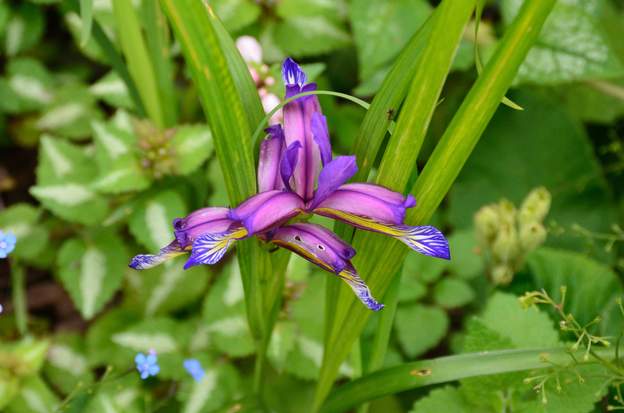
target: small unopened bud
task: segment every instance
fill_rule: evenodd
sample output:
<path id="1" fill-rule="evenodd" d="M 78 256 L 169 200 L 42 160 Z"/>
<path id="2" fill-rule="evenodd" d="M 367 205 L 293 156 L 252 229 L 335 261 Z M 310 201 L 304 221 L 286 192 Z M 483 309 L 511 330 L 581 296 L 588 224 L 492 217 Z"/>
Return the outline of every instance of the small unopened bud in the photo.
<path id="1" fill-rule="evenodd" d="M 260 44 L 254 37 L 250 36 L 240 36 L 236 41 L 236 46 L 245 61 L 247 62 L 262 63 L 262 48 Z"/>
<path id="2" fill-rule="evenodd" d="M 513 203 L 506 199 L 502 199 L 498 204 L 499 217 L 501 223 L 511 226 L 515 225 L 517 212 L 516 208 Z"/>
<path id="3" fill-rule="evenodd" d="M 551 203 L 551 195 L 545 187 L 538 187 L 529 193 L 523 202 L 520 208 L 518 218 L 520 223 L 538 222 L 542 222 L 548 213 Z"/>
<path id="4" fill-rule="evenodd" d="M 261 98 L 263 109 L 267 113 L 274 109 L 280 102 L 279 98 L 273 94 L 269 93 Z M 282 118 L 282 110 L 278 110 L 271 118 L 269 122 L 271 124 L 276 124 L 281 122 Z"/>
<path id="5" fill-rule="evenodd" d="M 494 238 L 499 228 L 499 215 L 495 206 L 487 205 L 478 210 L 474 217 L 475 227 L 479 241 L 484 246 L 490 244 Z"/>
<path id="6" fill-rule="evenodd" d="M 511 225 L 505 224 L 500 227 L 492 246 L 492 254 L 498 261 L 508 263 L 519 254 L 519 248 L 517 232 L 515 225 Z"/>
<path id="7" fill-rule="evenodd" d="M 542 224 L 538 222 L 534 222 L 528 223 L 521 224 L 519 238 L 521 247 L 524 252 L 529 252 L 533 250 L 539 246 L 545 241 L 547 233 L 546 230 Z"/>
<path id="8" fill-rule="evenodd" d="M 493 268 L 492 273 L 492 279 L 495 284 L 500 285 L 505 285 L 510 283 L 513 279 L 513 275 L 514 275 L 513 271 L 509 266 L 505 265 L 498 265 Z"/>

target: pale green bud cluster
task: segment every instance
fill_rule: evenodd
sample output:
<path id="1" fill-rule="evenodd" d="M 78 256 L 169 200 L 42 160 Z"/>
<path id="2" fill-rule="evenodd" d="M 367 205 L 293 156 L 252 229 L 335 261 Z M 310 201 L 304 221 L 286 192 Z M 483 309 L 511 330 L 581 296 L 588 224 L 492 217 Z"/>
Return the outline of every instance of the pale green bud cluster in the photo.
<path id="1" fill-rule="evenodd" d="M 475 214 L 474 220 L 477 238 L 481 250 L 487 262 L 492 280 L 497 284 L 506 284 L 512 281 L 514 275 L 521 267 L 527 254 L 545 241 L 547 233 L 543 222 L 550 208 L 551 196 L 547 189 L 542 186 L 531 191 L 524 200 L 518 210 L 510 201 L 503 199 L 497 203 L 484 206 Z"/>

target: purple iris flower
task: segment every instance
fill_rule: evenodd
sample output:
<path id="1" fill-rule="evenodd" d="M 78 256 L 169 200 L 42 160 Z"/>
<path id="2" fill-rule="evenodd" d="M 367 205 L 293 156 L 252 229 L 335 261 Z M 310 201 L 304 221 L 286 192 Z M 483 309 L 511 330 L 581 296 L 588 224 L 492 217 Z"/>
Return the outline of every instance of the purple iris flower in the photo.
<path id="1" fill-rule="evenodd" d="M 341 156 L 333 157 L 326 119 L 322 113 L 317 97 L 312 95 L 298 98 L 284 106 L 284 125 L 274 125 L 266 129 L 268 136 L 261 144 L 257 176 L 259 191 L 235 208 L 203 208 L 173 222 L 175 239 L 154 255 L 136 255 L 129 266 L 136 269 L 149 268 L 180 254 L 191 253 L 185 268 L 201 264 L 216 264 L 236 241 L 255 235 L 262 240 L 290 250 L 344 280 L 367 307 L 377 312 L 384 306 L 378 303 L 351 263 L 356 251 L 331 231 L 319 225 L 299 222 L 307 216 L 315 214 L 342 221 L 360 229 L 377 232 L 398 239 L 414 250 L 423 254 L 446 259 L 450 258 L 448 242 L 442 233 L 432 226 L 409 226 L 404 224 L 405 210 L 415 206 L 416 200 L 410 195 L 406 196 L 375 184 L 346 182 L 358 171 L 355 156 Z M 288 58 L 283 63 L 282 72 L 286 88 L 286 98 L 317 89 L 314 83 L 306 84 L 306 75 L 292 59 Z M 299 223 L 288 223 L 297 216 Z"/>

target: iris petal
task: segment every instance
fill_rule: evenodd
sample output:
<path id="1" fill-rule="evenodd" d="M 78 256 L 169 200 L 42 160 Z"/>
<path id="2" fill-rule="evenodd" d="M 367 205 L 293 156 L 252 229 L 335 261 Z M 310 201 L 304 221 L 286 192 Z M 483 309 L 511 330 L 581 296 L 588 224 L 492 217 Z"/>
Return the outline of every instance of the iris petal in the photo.
<path id="1" fill-rule="evenodd" d="M 197 237 L 207 233 L 217 233 L 226 231 L 235 222 L 229 218 L 229 208 L 220 208 L 210 207 L 200 209 L 195 211 L 184 218 L 178 218 L 173 221 L 174 231 L 177 240 L 182 249 L 190 246 Z"/>
<path id="2" fill-rule="evenodd" d="M 385 307 L 384 305 L 375 300 L 371 293 L 369 288 L 363 280 L 359 276 L 353 267 L 349 266 L 339 273 L 338 276 L 348 284 L 363 304 L 373 311 L 378 311 Z"/>
<path id="3" fill-rule="evenodd" d="M 299 214 L 304 209 L 304 204 L 300 197 L 296 194 L 291 192 L 271 191 L 270 195 L 259 194 L 249 199 L 250 204 L 241 206 L 233 211 L 233 215 L 240 216 L 243 225 L 247 230 L 249 236 L 261 232 L 266 231 L 278 225 Z"/>
<path id="4" fill-rule="evenodd" d="M 328 129 L 327 124 L 326 117 L 319 112 L 315 112 L 311 118 L 311 129 L 314 140 L 320 149 L 321 160 L 323 166 L 327 165 L 332 159 L 332 151 Z"/>
<path id="5" fill-rule="evenodd" d="M 128 266 L 137 270 L 142 270 L 151 268 L 182 254 L 186 253 L 187 251 L 181 248 L 177 240 L 175 240 L 161 249 L 158 254 L 145 254 L 135 255 Z"/>
<path id="6" fill-rule="evenodd" d="M 270 138 L 263 140 L 261 144 L 260 151 L 257 175 L 258 175 L 258 191 L 263 192 L 276 189 L 281 189 L 283 186 L 280 178 L 279 171 L 280 160 L 284 149 L 284 138 L 283 131 L 280 125 L 274 125 L 265 130 L 270 134 Z"/>
<path id="7" fill-rule="evenodd" d="M 321 170 L 318 181 L 318 187 L 314 195 L 311 208 L 313 208 L 318 205 L 326 199 L 357 172 L 357 166 L 355 156 L 339 156 L 330 162 Z"/>
<path id="8" fill-rule="evenodd" d="M 292 191 L 290 181 L 294 173 L 298 160 L 299 152 L 301 148 L 301 144 L 299 141 L 295 141 L 288 147 L 284 153 L 280 163 L 280 173 L 283 185 L 290 191 Z"/>
<path id="9" fill-rule="evenodd" d="M 201 236 L 194 241 L 190 257 L 184 266 L 185 270 L 193 266 L 203 264 L 212 265 L 221 260 L 230 247 L 234 242 L 247 236 L 247 231 L 243 228 L 235 228 L 226 232 L 216 234 L 208 233 Z"/>

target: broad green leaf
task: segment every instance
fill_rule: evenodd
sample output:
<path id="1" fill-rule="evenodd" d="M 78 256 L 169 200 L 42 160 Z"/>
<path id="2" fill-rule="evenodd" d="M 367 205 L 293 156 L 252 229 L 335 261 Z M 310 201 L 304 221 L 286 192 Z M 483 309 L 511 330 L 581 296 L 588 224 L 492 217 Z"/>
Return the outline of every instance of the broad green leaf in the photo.
<path id="1" fill-rule="evenodd" d="M 409 39 L 425 21 L 431 10 L 431 6 L 425 1 L 419 0 L 380 0 L 376 1 L 356 0 L 350 3 L 350 19 L 354 35 L 354 39 L 358 54 L 359 70 L 361 80 L 367 80 L 378 70 L 390 62 L 403 48 Z"/>
<path id="2" fill-rule="evenodd" d="M 439 279 L 444 271 L 448 267 L 449 262 L 444 260 L 434 259 L 417 254 L 409 254 L 405 260 L 403 266 L 403 276 L 407 278 L 414 278 L 422 283 L 429 284 L 433 283 Z"/>
<path id="3" fill-rule="evenodd" d="M 484 275 L 483 265 L 483 258 L 477 252 L 477 244 L 473 229 L 467 229 L 454 231 L 448 239 L 450 248 L 452 252 L 452 256 L 449 262 L 449 270 L 461 278 L 466 279 L 472 279 Z"/>
<path id="4" fill-rule="evenodd" d="M 616 300 L 622 296 L 622 284 L 618 277 L 610 268 L 579 253 L 542 247 L 531 254 L 528 259 L 529 266 L 536 288 L 545 289 L 558 303 L 561 299 L 560 289 L 563 285 L 567 287 L 565 306 L 565 311 L 574 315 L 581 325 L 585 325 L 599 316 L 604 320 L 600 325 L 600 332 L 607 335 L 616 335 L 620 333 L 622 316 L 616 304 Z"/>
<path id="5" fill-rule="evenodd" d="M 92 34 L 87 41 L 86 44 L 82 44 L 83 22 L 78 12 L 71 11 L 64 14 L 64 19 L 65 23 L 73 39 L 76 46 L 80 51 L 83 54 L 94 61 L 103 63 L 106 62 L 106 56 L 102 48 L 98 43 L 93 35 L 94 29 L 91 30 Z M 92 22 L 97 24 L 97 18 Z M 107 30 L 108 33 L 111 33 L 111 30 Z"/>
<path id="6" fill-rule="evenodd" d="M 42 35 L 44 28 L 44 18 L 42 8 L 27 2 L 20 2 L 18 6 L 12 11 L 11 16 L 6 27 L 4 38 L 4 49 L 7 56 L 13 56 L 32 47 L 38 42 Z"/>
<path id="7" fill-rule="evenodd" d="M 475 293 L 471 287 L 464 281 L 458 278 L 446 277 L 436 284 L 434 288 L 434 299 L 437 304 L 444 308 L 455 308 L 463 306 L 473 301 L 475 297 Z"/>
<path id="8" fill-rule="evenodd" d="M 46 340 L 36 339 L 29 337 L 19 341 L 0 343 L 0 354 L 3 360 L 12 360 L 12 373 L 18 377 L 24 377 L 36 375 L 43 365 L 50 343 Z"/>
<path id="9" fill-rule="evenodd" d="M 45 109 L 35 122 L 35 127 L 40 131 L 49 133 L 74 139 L 85 139 L 91 134 L 91 122 L 102 117 L 95 104 L 95 100 L 86 87 L 77 83 L 75 84 L 66 84 L 55 93 L 55 98 Z"/>
<path id="10" fill-rule="evenodd" d="M 203 164 L 213 153 L 213 143 L 212 134 L 209 128 L 204 125 L 195 125 L 191 126 L 182 126 L 178 128 L 170 143 L 175 153 L 177 167 L 176 168 L 177 172 L 186 175 L 193 172 Z"/>
<path id="11" fill-rule="evenodd" d="M 433 390 L 425 397 L 416 401 L 409 413 L 451 412 L 458 413 L 469 413 L 472 411 L 466 404 L 460 392 L 456 387 L 446 386 L 445 387 Z"/>
<path id="12" fill-rule="evenodd" d="M 106 201 L 91 189 L 90 184 L 96 173 L 96 168 L 91 159 L 82 148 L 50 136 L 43 136 L 40 143 L 39 154 L 39 163 L 37 167 L 37 185 L 30 188 L 30 193 L 42 203 L 44 207 L 65 220 L 86 224 L 93 224 L 100 221 L 106 213 L 107 207 Z"/>
<path id="13" fill-rule="evenodd" d="M 134 135 L 123 130 L 112 123 L 105 123 L 94 121 L 91 125 L 96 146 L 95 156 L 98 164 L 99 174 L 98 179 L 93 183 L 94 188 L 103 193 L 118 193 L 146 189 L 150 183 L 150 179 L 145 169 L 141 167 L 137 154 L 137 140 Z"/>
<path id="14" fill-rule="evenodd" d="M 291 321 L 283 321 L 279 320 L 276 324 L 272 333 L 267 355 L 275 369 L 279 372 L 283 372 L 288 365 L 287 362 L 289 355 L 293 350 L 295 346 L 295 340 L 297 332 L 297 324 Z"/>
<path id="15" fill-rule="evenodd" d="M 60 401 L 50 387 L 38 376 L 32 376 L 21 383 L 19 392 L 17 396 L 6 408 L 6 413 L 48 413 L 55 410 L 58 406 Z"/>
<path id="16" fill-rule="evenodd" d="M 624 115 L 624 80 L 621 78 L 607 81 L 589 81 L 570 84 L 563 87 L 554 87 L 549 89 L 549 92 L 558 98 L 563 105 L 577 118 L 585 122 L 595 123 L 610 124 Z"/>
<path id="17" fill-rule="evenodd" d="M 183 269 L 184 261 L 188 258 L 180 257 L 155 268 L 138 272 L 133 272 L 130 277 L 130 289 L 128 293 L 132 296 L 132 300 L 136 300 L 147 317 L 159 314 L 163 314 L 180 309 L 200 299 L 204 294 L 210 275 L 210 268 L 206 266 L 198 266 L 187 270 Z"/>
<path id="18" fill-rule="evenodd" d="M 8 64 L 6 69 L 7 77 L 0 79 L 0 108 L 4 111 L 10 113 L 21 113 L 29 111 L 41 109 L 52 102 L 54 98 L 54 80 L 50 74 L 40 62 L 29 58 L 17 58 L 11 60 Z"/>
<path id="19" fill-rule="evenodd" d="M 572 81 L 594 79 L 611 78 L 624 75 L 624 67 L 622 63 L 611 49 L 600 18 L 608 5 L 606 0 L 566 0 L 558 2 L 546 23 L 535 45 L 530 51 L 524 63 L 520 68 L 516 82 L 523 83 L 555 84 Z M 522 0 L 503 0 L 502 5 L 503 20 L 509 24 L 522 4 Z"/>
<path id="20" fill-rule="evenodd" d="M 449 326 L 449 321 L 448 317 L 444 311 L 436 307 L 432 307 L 419 304 L 405 306 L 400 306 L 397 310 L 395 325 L 399 341 L 404 351 L 410 358 L 414 358 L 432 348 L 435 347 L 446 334 Z"/>
<path id="21" fill-rule="evenodd" d="M 234 33 L 247 26 L 255 22 L 261 14 L 261 8 L 259 4 L 252 0 L 210 0 L 209 4 L 213 7 L 216 13 L 230 33 Z"/>
<path id="22" fill-rule="evenodd" d="M 4 231 L 12 232 L 17 238 L 15 249 L 11 254 L 27 261 L 34 260 L 39 256 L 48 245 L 49 233 L 46 227 L 40 223 L 40 219 L 41 211 L 29 204 L 23 203 L 13 205 L 5 210 L 0 211 L 0 228 Z"/>
<path id="23" fill-rule="evenodd" d="M 210 290 L 204 303 L 202 312 L 204 321 L 208 327 L 211 341 L 217 349 L 233 357 L 241 357 L 251 354 L 254 349 L 254 342 L 245 319 L 245 298 L 237 259 L 233 258 L 225 267 Z"/>
<path id="24" fill-rule="evenodd" d="M 401 278 L 401 287 L 399 291 L 399 295 L 398 299 L 401 303 L 419 300 L 424 297 L 427 293 L 427 286 L 421 282 L 414 276 L 407 276 L 404 273 Z"/>
<path id="25" fill-rule="evenodd" d="M 141 413 L 145 411 L 145 395 L 141 388 L 141 379 L 136 375 L 132 374 L 130 375 L 125 375 L 117 379 L 104 381 L 99 383 L 95 394 L 91 391 L 92 396 L 88 403 L 83 409 L 91 413 Z"/>
<path id="26" fill-rule="evenodd" d="M 98 80 L 89 87 L 90 92 L 97 98 L 102 100 L 113 107 L 128 109 L 132 109 L 134 104 L 130 96 L 126 85 L 121 78 L 116 72 L 111 71 Z"/>
<path id="27" fill-rule="evenodd" d="M 145 197 L 134 210 L 130 217 L 129 226 L 131 232 L 134 236 L 149 252 L 154 253 L 171 242 L 174 237 L 172 223 L 174 218 L 181 218 L 185 216 L 186 211 L 186 207 L 184 202 L 180 195 L 172 190 L 165 190 Z"/>
<path id="28" fill-rule="evenodd" d="M 85 240 L 74 238 L 67 241 L 61 247 L 58 258 L 59 274 L 64 287 L 69 293 L 75 305 L 85 319 L 92 319 L 109 300 L 121 285 L 123 275 L 127 267 L 128 255 L 122 241 L 115 234 L 107 232 L 93 233 Z"/>
<path id="29" fill-rule="evenodd" d="M 321 15 L 311 17 L 294 15 L 296 16 L 288 16 L 286 20 L 278 23 L 274 30 L 274 41 L 285 54 L 299 56 L 311 56 L 329 52 L 333 50 L 348 46 L 350 42 L 350 37 L 342 25 L 329 17 Z"/>
<path id="30" fill-rule="evenodd" d="M 0 409 L 4 409 L 17 395 L 19 392 L 20 380 L 6 369 L 0 369 Z"/>
<path id="31" fill-rule="evenodd" d="M 473 215 L 482 205 L 506 198 L 517 204 L 535 187 L 544 186 L 553 194 L 552 205 L 546 221 L 554 221 L 567 229 L 576 222 L 593 231 L 608 231 L 611 224 L 616 221 L 609 191 L 587 136 L 579 124 L 554 102 L 532 94 L 521 93 L 516 100 L 527 109 L 523 112 L 500 109 L 484 134 L 484 139 L 476 148 L 450 193 L 450 221 L 456 228 L 467 228 L 472 225 Z M 584 240 L 565 235 L 556 237 L 551 235 L 548 240 L 548 244 L 582 249 Z M 599 257 L 606 257 L 605 251 L 594 251 Z"/>
<path id="32" fill-rule="evenodd" d="M 75 334 L 62 334 L 54 337 L 53 341 L 48 350 L 46 363 L 44 367 L 44 375 L 49 382 L 54 383 L 55 387 L 65 395 L 71 393 L 79 383 L 86 384 L 90 384 L 94 378 L 87 360 L 83 338 Z"/>

